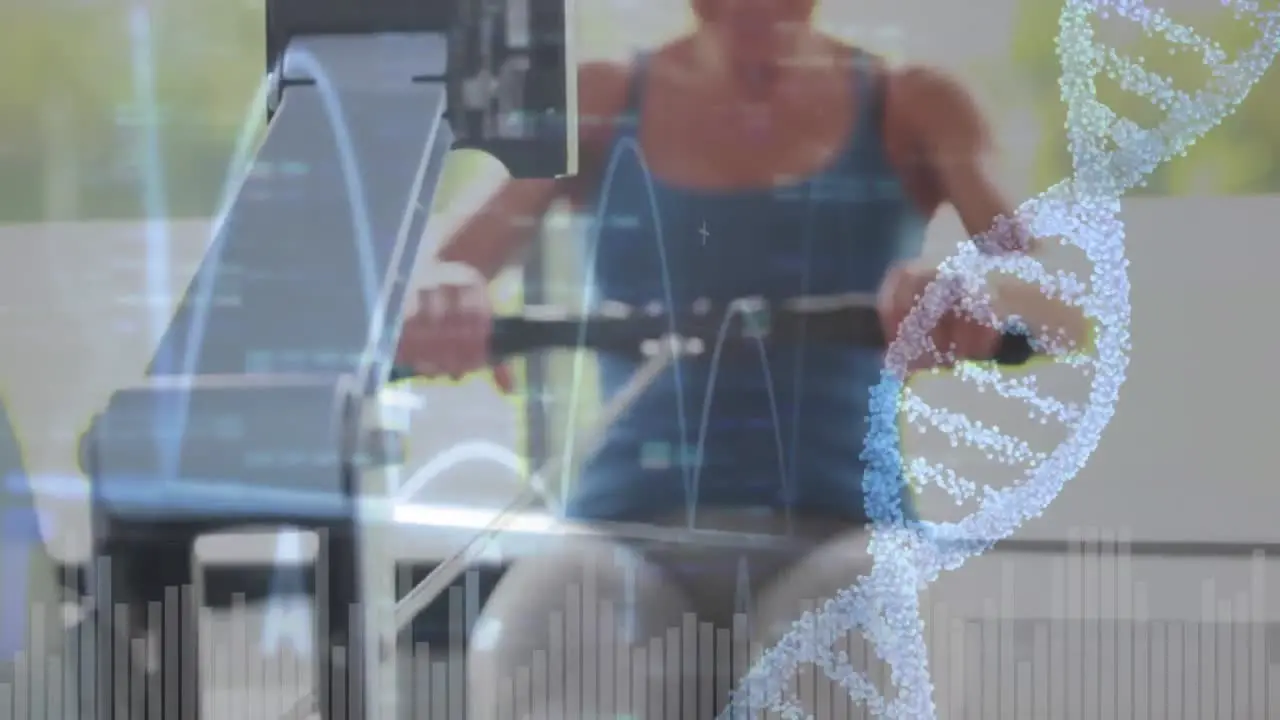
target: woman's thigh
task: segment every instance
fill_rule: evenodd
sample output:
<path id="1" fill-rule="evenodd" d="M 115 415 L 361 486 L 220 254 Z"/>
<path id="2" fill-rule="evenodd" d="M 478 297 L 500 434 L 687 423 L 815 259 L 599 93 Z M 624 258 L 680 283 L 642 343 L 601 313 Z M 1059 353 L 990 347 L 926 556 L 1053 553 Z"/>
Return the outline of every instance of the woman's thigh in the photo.
<path id="1" fill-rule="evenodd" d="M 763 651 L 777 643 L 804 613 L 821 608 L 823 604 L 871 572 L 871 559 L 867 549 L 868 533 L 860 528 L 839 534 L 817 548 L 776 577 L 758 594 L 753 621 L 753 637 L 760 639 Z M 852 701 L 849 692 L 830 679 L 821 669 L 806 662 L 788 679 L 795 697 L 816 720 L 875 717 L 867 712 L 863 703 Z M 843 634 L 831 648 L 834 654 L 845 652 L 854 671 L 865 674 L 879 693 L 891 700 L 893 695 L 887 666 L 876 658 L 874 649 L 857 628 Z"/>
<path id="2" fill-rule="evenodd" d="M 663 657 L 646 657 L 653 641 L 680 627 L 689 608 L 683 593 L 661 570 L 624 545 L 601 538 L 580 536 L 559 538 L 553 548 L 515 564 L 492 593 L 477 624 L 468 655 L 470 719 L 475 720 L 580 720 L 620 717 L 646 717 L 645 706 L 666 689 L 680 686 L 677 668 L 669 668 Z"/>
<path id="3" fill-rule="evenodd" d="M 761 652 L 776 643 L 806 611 L 813 610 L 870 571 L 866 531 L 851 519 L 801 514 L 769 515 L 742 509 L 728 508 L 699 511 L 699 529 L 775 536 L 779 543 L 739 547 L 721 546 L 674 548 L 651 556 L 683 588 L 702 625 L 712 625 L 714 666 L 702 666 L 703 675 L 697 677 L 699 701 L 697 719 L 719 717 L 742 678 L 747 676 Z M 849 701 L 849 694 L 820 674 L 806 668 L 792 682 L 808 712 L 820 719 L 862 717 Z M 871 666 L 860 633 L 853 632 L 833 648 L 850 653 L 855 671 Z M 753 712 L 730 714 L 733 720 L 761 717 Z M 704 638 L 698 637 L 699 661 L 703 656 Z M 709 704 L 700 697 L 710 691 Z"/>

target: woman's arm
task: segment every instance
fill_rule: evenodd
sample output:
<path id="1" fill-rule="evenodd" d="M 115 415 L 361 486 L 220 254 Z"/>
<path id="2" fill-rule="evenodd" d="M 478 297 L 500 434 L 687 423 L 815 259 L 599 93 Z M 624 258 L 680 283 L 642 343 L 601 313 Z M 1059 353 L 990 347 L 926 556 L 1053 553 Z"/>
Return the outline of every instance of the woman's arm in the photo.
<path id="1" fill-rule="evenodd" d="M 1000 231 L 991 232 L 999 219 L 1014 220 L 1013 206 L 998 188 L 989 165 L 993 150 L 989 128 L 972 97 L 957 82 L 937 70 L 916 67 L 897 71 L 891 78 L 890 101 L 899 108 L 942 201 L 952 204 L 970 237 L 983 236 L 1000 251 L 1039 254 L 1046 243 L 1033 238 L 1028 229 L 1013 222 L 1002 223 Z M 1059 332 L 1078 349 L 1086 350 L 1091 344 L 1092 327 L 1082 309 L 1047 296 L 1041 287 L 1003 273 L 990 281 L 993 309 L 1001 316 L 1019 315 L 1030 327 L 1046 327 Z"/>
<path id="2" fill-rule="evenodd" d="M 524 250 L 537 235 L 543 219 L 555 201 L 561 198 L 580 199 L 599 171 L 604 154 L 612 138 L 617 118 L 625 103 L 628 77 L 625 67 L 595 62 L 579 68 L 579 120 L 580 172 L 578 176 L 558 179 L 510 179 L 473 215 L 445 240 L 437 254 L 439 262 L 469 264 L 491 280 Z"/>

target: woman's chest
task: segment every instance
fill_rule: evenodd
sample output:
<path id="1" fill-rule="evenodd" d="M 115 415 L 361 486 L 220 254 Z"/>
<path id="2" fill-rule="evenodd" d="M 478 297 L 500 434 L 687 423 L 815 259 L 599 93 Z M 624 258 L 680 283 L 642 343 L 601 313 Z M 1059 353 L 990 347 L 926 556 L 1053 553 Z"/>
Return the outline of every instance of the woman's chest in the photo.
<path id="1" fill-rule="evenodd" d="M 894 178 L 864 173 L 833 173 L 776 189 L 731 193 L 697 192 L 671 187 L 640 172 L 631 174 L 600 200 L 598 230 L 593 247 L 597 281 L 606 288 L 629 288 L 638 296 L 668 290 L 676 295 L 725 301 L 751 295 L 779 297 L 875 289 L 891 263 L 915 251 L 909 212 Z"/>
<path id="2" fill-rule="evenodd" d="M 648 104 L 640 119 L 637 141 L 643 148 L 646 161 L 651 172 L 673 186 L 706 190 L 747 190 L 792 185 L 827 170 L 840 159 L 852 137 L 853 120 L 847 110 L 819 112 L 813 108 L 759 109 L 735 107 L 718 109 L 713 103 L 708 106 L 686 101 Z"/>

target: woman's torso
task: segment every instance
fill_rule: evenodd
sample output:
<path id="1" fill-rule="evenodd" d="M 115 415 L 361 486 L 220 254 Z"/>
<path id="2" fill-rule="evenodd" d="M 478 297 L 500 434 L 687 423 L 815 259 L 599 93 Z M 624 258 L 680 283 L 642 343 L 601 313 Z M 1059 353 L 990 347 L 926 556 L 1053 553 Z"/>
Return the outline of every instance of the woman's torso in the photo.
<path id="1" fill-rule="evenodd" d="M 824 111 L 796 114 L 814 124 L 807 130 L 762 128 L 758 139 L 697 133 L 716 117 L 650 71 L 660 57 L 640 58 L 632 72 L 628 101 L 609 151 L 599 185 L 584 209 L 594 217 L 585 250 L 593 299 L 685 309 L 702 299 L 721 309 L 735 299 L 751 296 L 779 299 L 797 296 L 874 291 L 892 263 L 919 255 L 928 213 L 913 197 L 885 146 L 885 77 L 872 57 L 855 53 L 836 93 L 825 98 Z M 798 344 L 685 359 L 663 374 L 608 431 L 601 449 L 586 463 L 567 509 L 576 518 L 639 520 L 709 505 L 784 509 L 864 520 L 862 454 L 869 390 L 879 379 L 881 355 L 873 351 Z M 790 143 L 796 151 L 775 155 L 790 176 L 759 174 L 771 164 L 746 155 L 722 157 L 735 179 L 711 177 L 699 156 L 717 153 L 719 143 L 730 142 L 737 153 L 767 152 L 782 134 L 808 134 L 810 142 Z M 638 367 L 615 357 L 600 357 L 601 390 L 606 402 Z M 684 134 L 679 119 L 693 119 Z"/>

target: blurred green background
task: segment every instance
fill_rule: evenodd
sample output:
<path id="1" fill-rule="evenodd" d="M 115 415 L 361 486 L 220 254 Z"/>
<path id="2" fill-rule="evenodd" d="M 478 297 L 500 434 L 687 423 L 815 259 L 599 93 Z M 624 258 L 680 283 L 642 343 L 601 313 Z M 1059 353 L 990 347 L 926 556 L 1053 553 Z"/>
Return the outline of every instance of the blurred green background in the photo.
<path id="1" fill-rule="evenodd" d="M 116 0 L 50 0 L 4 3 L 0 11 L 0 222 L 144 217 L 159 198 L 147 189 L 163 188 L 163 214 L 169 217 L 206 217 L 216 207 L 238 139 L 260 120 L 249 113 L 264 70 L 263 0 L 160 0 L 144 5 Z M 991 113 L 1031 111 L 1036 123 L 1034 186 L 1044 187 L 1069 172 L 1062 131 L 1064 113 L 1058 94 L 1054 38 L 1060 4 L 1043 0 L 1015 0 L 1012 38 L 1006 48 L 995 48 L 985 57 L 957 58 L 970 82 L 986 85 L 984 94 L 995 99 Z M 1162 168 L 1144 192 L 1160 194 L 1209 193 L 1268 193 L 1280 190 L 1280 75 L 1272 71 L 1240 110 L 1188 156 Z M 688 28 L 692 20 L 683 2 L 654 0 L 646 9 L 611 3 L 579 3 L 578 33 L 582 57 L 617 56 L 620 49 L 661 41 Z M 1194 54 L 1169 55 L 1152 40 L 1139 40 L 1128 51 L 1149 57 L 1148 66 L 1194 87 L 1206 72 Z M 1211 10 L 1193 23 L 1232 49 L 1253 41 L 1249 25 Z M 820 15 L 830 31 L 849 36 L 858 18 L 861 3 L 827 3 Z M 1099 92 L 1130 117 L 1144 117 L 1144 100 L 1122 96 L 1104 81 Z M 875 28 L 864 27 L 858 40 L 874 42 Z M 486 174 L 483 162 L 464 163 L 476 174 Z M 466 181 L 466 171 L 451 177 Z"/>
<path id="2" fill-rule="evenodd" d="M 1186 154 L 1161 166 L 1135 195 L 1177 196 L 1194 195 L 1254 195 L 1280 192 L 1280 72 L 1273 67 L 1264 75 L 1241 106 Z M 1041 0 L 1019 0 L 1009 59 L 983 62 L 993 82 L 1004 86 L 1006 102 L 1015 102 L 1031 110 L 1040 129 L 1032 169 L 1034 187 L 1043 188 L 1070 174 L 1070 159 L 1064 142 L 1065 106 L 1059 99 L 1058 66 L 1053 38 L 1057 33 L 1060 4 Z M 1210 71 L 1197 52 L 1170 53 L 1168 41 L 1141 35 L 1113 20 L 1098 28 L 1097 37 L 1155 73 L 1172 79 L 1177 88 L 1192 93 L 1209 79 Z M 1196 12 L 1170 10 L 1172 18 L 1219 42 L 1230 56 L 1252 45 L 1259 36 L 1250 23 L 1206 2 Z M 1154 127 L 1164 116 L 1148 101 L 1121 90 L 1116 82 L 1101 74 L 1097 80 L 1098 97 L 1105 105 L 1145 127 Z"/>
<path id="3" fill-rule="evenodd" d="M 170 217 L 206 217 L 214 213 L 235 147 L 265 68 L 262 0 L 164 1 L 145 5 L 114 0 L 50 0 L 46 2 L 13 2 L 0 7 L 0 222 L 147 217 L 149 189 L 163 188 L 163 215 Z"/>

